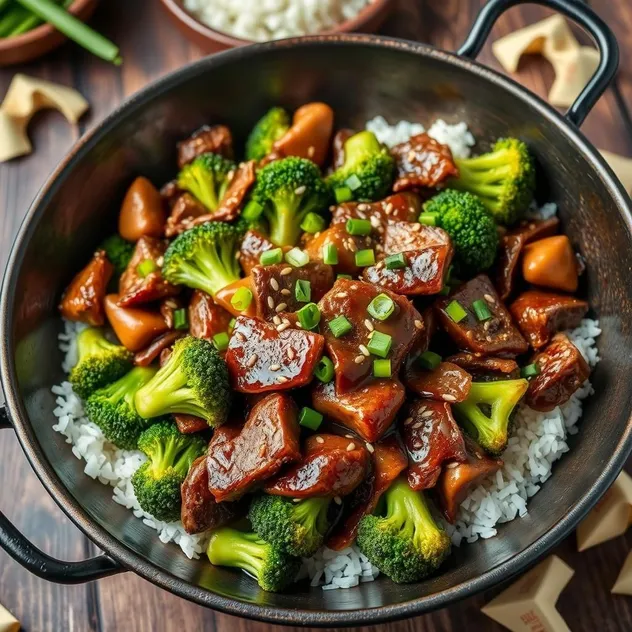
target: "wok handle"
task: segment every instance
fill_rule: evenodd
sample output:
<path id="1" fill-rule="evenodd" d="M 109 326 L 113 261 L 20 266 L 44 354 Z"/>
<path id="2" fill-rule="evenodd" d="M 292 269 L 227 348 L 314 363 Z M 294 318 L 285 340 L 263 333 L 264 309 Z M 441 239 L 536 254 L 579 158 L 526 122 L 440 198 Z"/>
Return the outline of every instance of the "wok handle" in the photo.
<path id="1" fill-rule="evenodd" d="M 495 23 L 504 12 L 515 6 L 527 3 L 537 4 L 557 11 L 574 21 L 592 36 L 600 52 L 600 61 L 596 71 L 564 116 L 577 127 L 581 125 L 600 97 L 615 77 L 619 62 L 619 50 L 615 36 L 602 19 L 588 6 L 576 0 L 491 0 L 480 10 L 465 41 L 456 54 L 473 59 L 480 53 Z"/>
<path id="2" fill-rule="evenodd" d="M 100 579 L 127 570 L 116 561 L 104 554 L 83 561 L 67 562 L 58 560 L 43 552 L 27 539 L 7 518 L 0 510 L 0 548 L 4 549 L 12 558 L 34 575 L 52 582 L 64 584 L 79 584 Z M 0 428 L 12 428 L 5 406 L 0 403 Z"/>

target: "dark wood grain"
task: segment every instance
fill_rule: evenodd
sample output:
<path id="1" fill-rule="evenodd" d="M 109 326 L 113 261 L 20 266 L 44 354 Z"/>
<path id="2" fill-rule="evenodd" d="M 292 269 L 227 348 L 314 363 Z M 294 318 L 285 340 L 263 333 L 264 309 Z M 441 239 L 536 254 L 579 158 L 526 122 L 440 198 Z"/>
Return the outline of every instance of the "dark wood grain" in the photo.
<path id="1" fill-rule="evenodd" d="M 75 128 L 68 125 L 59 114 L 47 112 L 37 116 L 29 130 L 37 151 L 23 159 L 0 165 L 0 266 L 4 267 L 11 242 L 30 201 L 49 172 L 79 136 L 109 113 L 121 100 L 155 78 L 200 56 L 200 52 L 175 31 L 153 0 L 112 0 L 102 3 L 94 19 L 100 30 L 120 43 L 125 62 L 121 69 L 113 68 L 69 44 L 42 60 L 13 70 L 75 86 L 91 101 L 91 113 Z M 85 587 L 57 587 L 32 577 L 0 551 L 0 600 L 22 620 L 25 629 L 35 632 L 59 632 L 69 630 L 104 632 L 158 632 L 176 630 L 207 630 L 217 632 L 279 632 L 296 629 L 248 622 L 206 610 L 162 591 L 132 574 L 116 576 Z M 632 630 L 632 600 L 609 592 L 632 541 L 632 533 L 578 555 L 573 535 L 555 550 L 576 571 L 558 606 L 573 632 L 620 632 Z M 13 436 L 7 430 L 0 437 L 0 504 L 17 526 L 49 553 L 68 559 L 81 559 L 95 549 L 64 516 L 34 476 Z M 629 0 L 592 1 L 596 8 L 617 33 L 622 51 L 622 67 L 618 80 L 621 97 L 609 90 L 586 121 L 583 130 L 596 146 L 632 156 L 632 134 L 626 124 L 626 115 L 632 108 L 632 12 Z M 381 31 L 454 51 L 462 41 L 483 0 L 398 0 L 397 9 Z M 381 632 L 424 632 L 499 631 L 503 629 L 482 615 L 478 609 L 498 591 L 492 591 L 439 612 L 415 619 L 381 626 Z M 552 68 L 540 58 L 526 57 L 514 78 L 544 97 L 553 79 Z M 546 11 L 528 5 L 508 12 L 497 24 L 492 39 L 548 15 Z M 488 43 L 478 60 L 499 70 Z M 0 95 L 5 92 L 13 72 L 4 69 L 0 73 Z M 16 503 L 15 498 L 28 498 L 28 503 Z"/>

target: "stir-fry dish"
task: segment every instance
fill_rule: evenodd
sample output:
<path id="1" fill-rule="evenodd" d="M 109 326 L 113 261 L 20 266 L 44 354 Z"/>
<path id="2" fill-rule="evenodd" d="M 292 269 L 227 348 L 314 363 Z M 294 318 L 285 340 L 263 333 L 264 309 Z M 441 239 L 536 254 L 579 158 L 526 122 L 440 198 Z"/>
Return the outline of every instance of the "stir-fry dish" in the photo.
<path id="1" fill-rule="evenodd" d="M 563 404 L 588 380 L 590 366 L 564 331 L 579 326 L 589 304 L 574 296 L 584 265 L 555 219 L 524 219 L 536 191 L 535 165 L 526 144 L 517 138 L 494 139 L 487 151 L 467 158 L 454 157 L 449 147 L 423 132 L 389 149 L 369 130 L 336 129 L 334 111 L 325 103 L 308 103 L 292 113 L 275 106 L 256 123 L 244 147 L 234 147 L 230 129 L 222 124 L 202 128 L 177 145 L 177 176 L 159 190 L 142 175 L 132 183 L 121 204 L 117 234 L 106 236 L 84 269 L 74 277 L 61 299 L 61 316 L 84 324 L 77 337 L 78 359 L 68 378 L 88 417 L 115 447 L 145 454 L 131 480 L 141 510 L 160 521 L 180 521 L 188 534 L 208 534 L 207 557 L 213 565 L 242 568 L 267 591 L 282 591 L 295 581 L 303 559 L 314 555 L 323 545 L 340 552 L 355 543 L 364 558 L 395 582 L 417 582 L 436 572 L 450 554 L 451 539 L 446 530 L 470 491 L 502 467 L 518 404 L 543 413 Z"/>

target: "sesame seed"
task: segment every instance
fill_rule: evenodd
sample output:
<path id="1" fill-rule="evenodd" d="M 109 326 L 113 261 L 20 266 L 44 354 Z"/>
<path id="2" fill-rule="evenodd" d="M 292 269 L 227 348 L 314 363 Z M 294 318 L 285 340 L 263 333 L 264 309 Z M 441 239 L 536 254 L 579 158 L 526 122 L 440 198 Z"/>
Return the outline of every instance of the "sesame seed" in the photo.
<path id="1" fill-rule="evenodd" d="M 161 256 L 157 258 L 156 262 L 157 266 L 161 267 L 163 265 L 164 261 L 164 258 L 165 257 Z"/>
<path id="2" fill-rule="evenodd" d="M 336 294 L 336 298 L 345 298 L 349 295 L 345 292 L 339 292 Z"/>
<path id="3" fill-rule="evenodd" d="M 357 210 L 360 211 L 365 211 L 370 209 L 370 207 L 368 204 L 364 203 L 360 203 L 359 205 L 358 203 Z"/>
<path id="4" fill-rule="evenodd" d="M 431 416 L 433 415 L 433 411 L 431 410 L 425 410 L 421 415 L 422 418 L 426 418 Z"/>
<path id="5" fill-rule="evenodd" d="M 418 429 L 423 426 L 423 422 L 419 421 L 421 422 L 416 422 L 416 423 L 412 425 L 412 429 Z"/>
<path id="6" fill-rule="evenodd" d="M 270 285 L 274 291 L 278 291 L 279 290 L 279 286 L 278 282 L 275 278 L 271 278 L 269 284 L 270 282 Z"/>
<path id="7" fill-rule="evenodd" d="M 488 294 L 484 294 L 484 297 L 486 301 L 492 304 L 494 303 L 494 300 L 492 296 Z"/>
<path id="8" fill-rule="evenodd" d="M 366 214 L 363 212 L 359 210 L 357 212 L 357 216 L 362 219 L 366 219 Z"/>
<path id="9" fill-rule="evenodd" d="M 366 448 L 370 453 L 374 453 L 374 447 L 369 443 L 366 444 Z"/>
<path id="10" fill-rule="evenodd" d="M 269 369 L 270 371 L 275 372 L 279 371 L 281 368 L 282 367 L 278 364 L 272 364 L 274 365 L 270 365 Z"/>
<path id="11" fill-rule="evenodd" d="M 291 323 L 289 319 L 287 318 L 283 318 L 282 321 L 282 323 L 289 325 L 291 325 Z"/>
<path id="12" fill-rule="evenodd" d="M 371 224 L 374 228 L 378 228 L 380 225 L 380 221 L 378 217 L 374 215 L 373 214 L 370 218 L 370 222 Z"/>
<path id="13" fill-rule="evenodd" d="M 417 319 L 414 322 L 415 327 L 420 330 L 424 328 L 424 326 L 423 322 Z"/>
<path id="14" fill-rule="evenodd" d="M 237 260 L 239 260 L 241 254 L 240 251 L 238 251 L 234 253 L 234 258 Z"/>
<path id="15" fill-rule="evenodd" d="M 384 207 L 384 211 L 386 215 L 390 215 L 393 210 L 393 206 L 391 202 L 390 202 Z"/>
<path id="16" fill-rule="evenodd" d="M 369 357 L 370 355 L 370 353 L 368 349 L 365 345 L 361 344 L 360 343 L 359 348 L 360 351 L 364 356 Z"/>
<path id="17" fill-rule="evenodd" d="M 165 306 L 171 309 L 176 309 L 178 308 L 178 304 L 172 299 L 167 299 L 165 302 Z"/>
<path id="18" fill-rule="evenodd" d="M 315 147 L 312 145 L 311 144 L 308 148 L 307 153 L 308 157 L 311 158 L 314 156 L 315 152 Z"/>
<path id="19" fill-rule="evenodd" d="M 253 367 L 256 363 L 258 359 L 258 358 L 257 354 L 253 354 L 249 359 L 247 363 L 248 368 L 249 367 Z"/>
<path id="20" fill-rule="evenodd" d="M 452 395 L 448 394 L 443 395 L 443 397 L 444 401 L 448 401 L 452 402 L 456 401 L 456 397 Z"/>
<path id="21" fill-rule="evenodd" d="M 302 195 L 306 190 L 306 186 L 304 185 L 297 187 L 294 191 L 295 194 L 298 195 Z"/>
<path id="22" fill-rule="evenodd" d="M 364 362 L 365 358 L 365 356 L 363 355 L 359 355 L 355 357 L 354 361 L 356 364 L 360 364 Z"/>
<path id="23" fill-rule="evenodd" d="M 285 288 L 284 288 L 282 289 L 281 290 L 281 294 L 285 296 L 287 296 L 291 295 L 291 291 L 289 289 Z"/>
<path id="24" fill-rule="evenodd" d="M 316 442 L 320 444 L 322 444 L 326 441 L 320 436 L 316 436 Z"/>
<path id="25" fill-rule="evenodd" d="M 282 323 L 276 327 L 277 331 L 280 333 L 284 331 L 290 327 L 290 324 L 288 323 Z"/>
<path id="26" fill-rule="evenodd" d="M 283 268 L 280 273 L 283 276 L 290 274 L 292 271 L 292 267 L 288 266 L 288 267 Z"/>
<path id="27" fill-rule="evenodd" d="M 355 252 L 357 251 L 357 247 L 354 241 L 350 239 L 346 242 L 347 246 L 347 249 L 353 252 Z"/>
<path id="28" fill-rule="evenodd" d="M 290 380 L 289 379 L 289 378 L 285 376 L 281 375 L 280 374 L 277 378 L 277 383 L 284 383 Z"/>
<path id="29" fill-rule="evenodd" d="M 276 314 L 273 318 L 273 322 L 275 325 L 279 325 L 281 324 L 281 320 L 279 316 L 277 315 Z"/>
<path id="30" fill-rule="evenodd" d="M 373 331 L 374 329 L 374 327 L 371 321 L 367 318 L 368 319 L 365 319 L 364 323 L 366 327 L 369 331 Z"/>
<path id="31" fill-rule="evenodd" d="M 345 450 L 349 452 L 355 450 L 356 448 L 355 443 L 351 442 L 350 442 Z"/>
<path id="32" fill-rule="evenodd" d="M 235 337 L 242 342 L 245 342 L 246 338 L 243 333 L 238 331 L 239 332 L 234 332 L 233 335 Z"/>
<path id="33" fill-rule="evenodd" d="M 291 361 L 295 359 L 296 353 L 294 349 L 290 347 L 289 349 L 288 347 L 288 351 L 287 353 L 288 357 Z"/>
<path id="34" fill-rule="evenodd" d="M 342 499 L 338 496 L 335 496 L 334 498 L 334 502 L 339 505 L 343 504 L 342 503 Z"/>
<path id="35" fill-rule="evenodd" d="M 413 417 L 409 417 L 403 422 L 404 425 L 408 425 L 413 422 Z"/>
<path id="36" fill-rule="evenodd" d="M 283 311 L 287 308 L 287 304 L 285 303 L 280 303 L 276 306 L 275 311 L 278 313 Z"/>
<path id="37" fill-rule="evenodd" d="M 451 469 L 455 468 L 459 465 L 458 462 L 450 462 L 445 465 L 446 469 Z"/>
<path id="38" fill-rule="evenodd" d="M 270 309 L 273 309 L 274 307 L 274 301 L 272 297 L 268 295 L 267 299 L 267 303 Z"/>
<path id="39" fill-rule="evenodd" d="M 415 224 L 413 224 L 411 228 L 412 231 L 417 232 L 421 231 L 421 224 L 417 223 Z"/>
<path id="40" fill-rule="evenodd" d="M 426 411 L 426 406 L 422 406 L 417 410 L 418 414 L 420 414 L 425 411 Z"/>

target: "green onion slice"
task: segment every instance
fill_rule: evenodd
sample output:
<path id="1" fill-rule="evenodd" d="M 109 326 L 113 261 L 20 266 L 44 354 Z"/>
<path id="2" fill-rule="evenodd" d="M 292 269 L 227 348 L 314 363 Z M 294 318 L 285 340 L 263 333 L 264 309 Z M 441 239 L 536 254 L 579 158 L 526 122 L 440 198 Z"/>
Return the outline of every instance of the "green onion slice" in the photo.
<path id="1" fill-rule="evenodd" d="M 297 279 L 295 287 L 295 297 L 298 302 L 309 303 L 311 299 L 311 284 L 309 280 Z"/>
<path id="2" fill-rule="evenodd" d="M 309 303 L 296 312 L 300 325 L 306 330 L 310 330 L 316 327 L 319 323 L 321 318 L 321 314 L 318 306 L 314 303 Z"/>
<path id="3" fill-rule="evenodd" d="M 254 221 L 258 219 L 261 215 L 263 211 L 263 206 L 254 200 L 250 200 L 246 205 L 241 213 L 241 217 L 249 221 Z"/>
<path id="4" fill-rule="evenodd" d="M 260 256 L 259 260 L 261 265 L 265 266 L 277 264 L 281 263 L 283 260 L 283 253 L 282 248 L 278 247 L 263 252 Z"/>
<path id="5" fill-rule="evenodd" d="M 488 306 L 487 303 L 484 299 L 478 299 L 472 303 L 472 308 L 476 316 L 479 321 L 484 321 L 489 319 L 493 316 Z"/>
<path id="6" fill-rule="evenodd" d="M 387 357 L 392 345 L 392 337 L 376 330 L 370 334 L 367 346 L 369 352 L 381 358 L 385 358 Z"/>
<path id="7" fill-rule="evenodd" d="M 314 374 L 318 380 L 324 383 L 328 383 L 333 379 L 334 375 L 334 366 L 332 362 L 329 357 L 323 356 L 314 370 Z"/>
<path id="8" fill-rule="evenodd" d="M 353 235 L 362 236 L 370 235 L 372 228 L 370 220 L 362 219 L 351 218 L 347 220 L 345 227 L 348 234 Z"/>
<path id="9" fill-rule="evenodd" d="M 323 420 L 323 415 L 315 410 L 311 408 L 307 407 L 303 407 L 300 411 L 298 416 L 299 424 L 304 427 L 308 428 L 312 430 L 317 430 L 321 424 Z"/>
<path id="10" fill-rule="evenodd" d="M 232 306 L 238 311 L 241 312 L 247 310 L 250 305 L 252 301 L 253 297 L 252 291 L 248 288 L 244 287 L 239 287 L 235 292 L 230 301 Z"/>
<path id="11" fill-rule="evenodd" d="M 285 261 L 291 265 L 295 267 L 302 267 L 308 263 L 309 263 L 309 255 L 298 247 L 293 248 L 285 254 Z"/>
<path id="12" fill-rule="evenodd" d="M 323 260 L 324 264 L 335 265 L 339 263 L 337 247 L 332 243 L 326 243 L 323 247 L 322 252 L 323 256 Z"/>
<path id="13" fill-rule="evenodd" d="M 450 318 L 456 323 L 460 322 L 467 317 L 467 312 L 458 301 L 454 300 L 449 303 L 445 309 L 445 311 Z"/>
<path id="14" fill-rule="evenodd" d="M 418 219 L 419 223 L 431 226 L 435 226 L 436 224 L 436 215 L 431 213 L 421 213 Z"/>
<path id="15" fill-rule="evenodd" d="M 377 378 L 390 378 L 392 374 L 391 363 L 391 359 L 377 359 L 373 361 L 373 376 Z"/>
<path id="16" fill-rule="evenodd" d="M 147 277 L 151 273 L 158 269 L 158 265 L 151 259 L 145 259 L 138 264 L 136 268 L 137 273 L 143 278 Z"/>
<path id="17" fill-rule="evenodd" d="M 522 368 L 520 372 L 522 378 L 531 378 L 536 376 L 540 374 L 540 368 L 536 363 L 532 363 Z"/>
<path id="18" fill-rule="evenodd" d="M 438 354 L 431 351 L 426 351 L 420 355 L 418 360 L 420 365 L 425 369 L 430 370 L 435 370 L 440 364 L 443 358 Z"/>
<path id="19" fill-rule="evenodd" d="M 404 253 L 399 253 L 388 256 L 384 259 L 384 263 L 386 268 L 391 270 L 404 268 L 407 266 L 407 262 L 406 257 Z"/>
<path id="20" fill-rule="evenodd" d="M 173 316 L 174 328 L 177 330 L 187 329 L 189 326 L 187 312 L 185 308 L 181 308 L 173 311 Z"/>
<path id="21" fill-rule="evenodd" d="M 366 249 L 355 252 L 355 262 L 356 266 L 361 267 L 366 267 L 370 266 L 375 265 L 375 254 L 373 249 Z"/>
<path id="22" fill-rule="evenodd" d="M 328 322 L 328 325 L 333 335 L 338 338 L 350 332 L 353 328 L 353 326 L 350 322 L 344 315 L 341 315 Z"/>
<path id="23" fill-rule="evenodd" d="M 324 218 L 320 215 L 313 212 L 309 212 L 305 217 L 303 221 L 300 226 L 302 230 L 308 233 L 313 234 L 319 232 L 323 230 L 325 226 L 325 222 Z"/>
<path id="24" fill-rule="evenodd" d="M 221 332 L 213 336 L 213 342 L 218 351 L 223 351 L 227 349 L 229 344 L 229 337 L 227 332 Z"/>
<path id="25" fill-rule="evenodd" d="M 395 302 L 387 295 L 382 293 L 375 297 L 369 304 L 367 308 L 368 313 L 373 317 L 381 321 L 388 319 L 392 315 L 395 310 Z"/>
<path id="26" fill-rule="evenodd" d="M 351 188 L 344 186 L 346 187 L 341 187 L 334 189 L 334 193 L 335 199 L 337 203 L 342 203 L 350 201 L 353 199 L 353 194 Z"/>
<path id="27" fill-rule="evenodd" d="M 345 181 L 345 185 L 352 191 L 356 190 L 362 186 L 362 183 L 358 176 L 354 174 L 353 174 Z"/>

